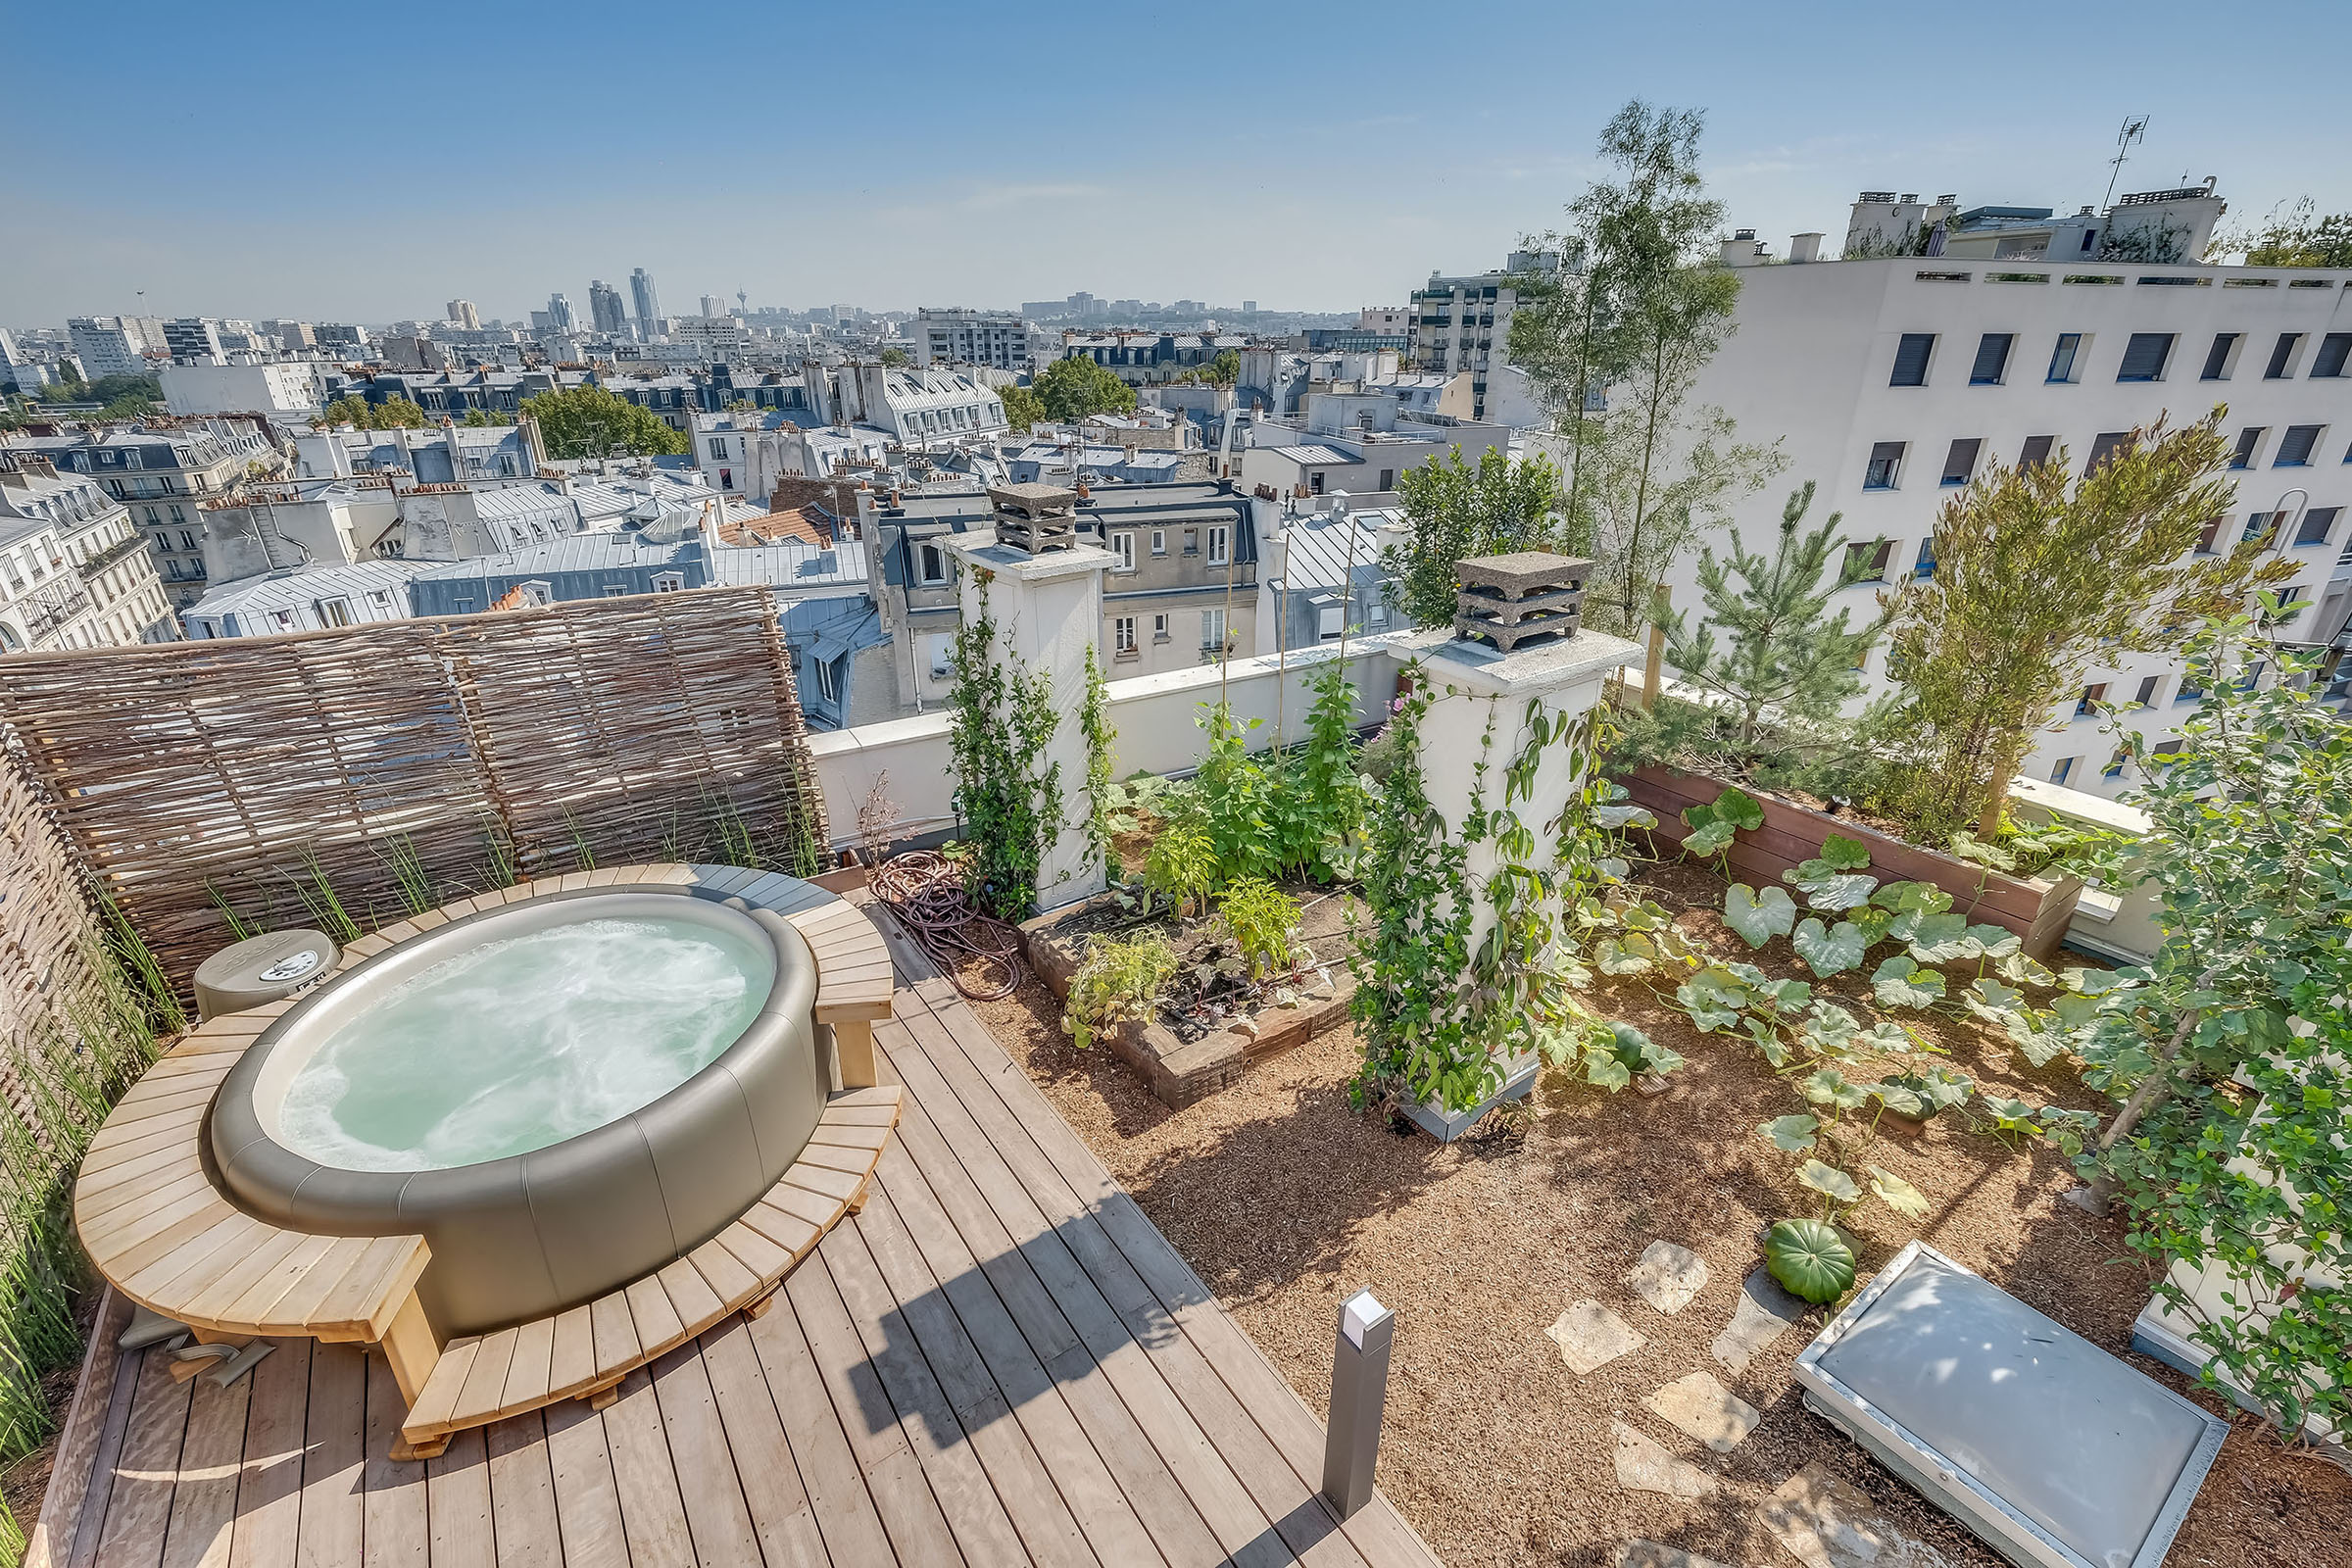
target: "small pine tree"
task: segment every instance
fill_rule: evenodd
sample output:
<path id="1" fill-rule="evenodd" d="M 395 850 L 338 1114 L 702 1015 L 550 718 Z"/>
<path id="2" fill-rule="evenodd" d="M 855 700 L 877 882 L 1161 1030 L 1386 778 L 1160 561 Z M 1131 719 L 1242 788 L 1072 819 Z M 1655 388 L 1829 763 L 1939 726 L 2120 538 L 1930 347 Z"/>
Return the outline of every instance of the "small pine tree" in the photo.
<path id="1" fill-rule="evenodd" d="M 1749 552 L 1735 532 L 1728 562 L 1703 549 L 1698 573 L 1707 615 L 1693 628 L 1687 613 L 1670 612 L 1660 619 L 1667 637 L 1666 656 L 1688 682 L 1727 701 L 1736 718 L 1735 740 L 1742 749 L 1755 745 L 1768 713 L 1775 721 L 1824 721 L 1863 688 L 1856 665 L 1887 622 L 1884 613 L 1861 627 L 1849 626 L 1847 610 L 1829 612 L 1831 594 L 1842 583 L 1830 569 L 1844 542 L 1838 533 L 1843 514 L 1834 512 L 1816 528 L 1800 531 L 1817 487 L 1810 479 L 1788 497 L 1772 557 Z"/>

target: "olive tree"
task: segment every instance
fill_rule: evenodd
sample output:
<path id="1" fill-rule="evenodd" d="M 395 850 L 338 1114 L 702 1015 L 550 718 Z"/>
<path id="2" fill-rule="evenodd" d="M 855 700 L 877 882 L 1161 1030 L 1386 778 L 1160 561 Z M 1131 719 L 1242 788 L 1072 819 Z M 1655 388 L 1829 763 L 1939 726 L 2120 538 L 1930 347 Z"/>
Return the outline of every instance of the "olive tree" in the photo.
<path id="1" fill-rule="evenodd" d="M 2094 457 L 2083 474 L 2072 473 L 2064 447 L 2048 462 L 2012 468 L 1995 465 L 1943 506 L 1933 534 L 1934 574 L 1903 586 L 1889 632 L 1888 675 L 1904 689 L 1903 718 L 1918 764 L 1900 807 L 1916 827 L 1933 834 L 1971 825 L 1986 840 L 1997 831 L 2012 775 L 2056 702 L 2082 690 L 2088 670 L 2127 655 L 2177 652 L 2196 622 L 2237 612 L 2254 589 L 2280 584 L 2293 572 L 2257 539 L 2229 542 L 2222 528 L 2235 500 L 2220 408 L 2193 424 L 2170 429 L 2162 417 Z"/>

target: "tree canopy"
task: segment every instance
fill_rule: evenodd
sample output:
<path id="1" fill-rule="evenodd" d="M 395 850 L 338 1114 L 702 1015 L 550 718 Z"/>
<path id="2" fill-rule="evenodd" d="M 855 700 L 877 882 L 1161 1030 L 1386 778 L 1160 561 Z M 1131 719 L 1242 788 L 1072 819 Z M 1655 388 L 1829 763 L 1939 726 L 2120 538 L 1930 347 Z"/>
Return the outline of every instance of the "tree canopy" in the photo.
<path id="1" fill-rule="evenodd" d="M 1943 506 L 1933 534 L 1934 574 L 1902 588 L 1890 633 L 1888 673 L 1906 692 L 1903 717 L 1922 763 L 1903 808 L 1914 824 L 1932 834 L 1976 823 L 1981 838 L 1996 830 L 2010 776 L 2056 701 L 2082 688 L 2087 669 L 2128 654 L 2175 653 L 2199 619 L 2236 614 L 2253 589 L 2283 584 L 2296 570 L 2256 539 L 2232 540 L 2221 532 L 2235 501 L 2220 407 L 2195 424 L 2168 430 L 2161 418 L 2075 476 L 2063 449 L 2049 462 L 2016 468 L 1993 466 Z"/>
<path id="2" fill-rule="evenodd" d="M 1455 616 L 1458 587 L 1455 564 L 1459 560 L 1513 551 L 1563 549 L 1559 470 L 1541 455 L 1516 463 L 1498 449 L 1489 448 L 1474 466 L 1466 463 L 1457 445 L 1444 461 L 1435 458 L 1398 475 L 1396 490 L 1404 498 L 1409 533 L 1405 542 L 1385 552 L 1383 567 L 1396 581 L 1398 606 L 1414 621 L 1425 626 L 1448 626 Z"/>
<path id="3" fill-rule="evenodd" d="M 1082 356 L 1058 360 L 1033 378 L 1031 390 L 1049 419 L 1068 422 L 1094 414 L 1133 412 L 1137 405 L 1136 392 L 1112 371 Z"/>
<path id="4" fill-rule="evenodd" d="M 1003 405 L 1007 424 L 1012 431 L 1026 433 L 1034 423 L 1047 417 L 1043 404 L 1031 389 L 1014 385 L 1007 385 L 995 389 Z"/>
<path id="5" fill-rule="evenodd" d="M 550 457 L 564 459 L 678 455 L 689 451 L 688 438 L 649 411 L 596 385 L 545 393 L 522 401 L 521 411 L 537 420 Z"/>
<path id="6" fill-rule="evenodd" d="M 2352 268 L 2352 213 L 2318 215 L 2312 199 L 2305 197 L 2284 217 L 2274 217 L 2251 231 L 2234 237 L 2244 247 L 2246 266 L 2301 268 Z"/>
<path id="7" fill-rule="evenodd" d="M 410 398 L 395 396 L 378 403 L 371 403 L 359 396 L 347 394 L 328 403 L 322 411 L 319 422 L 329 426 L 350 425 L 360 429 L 382 430 L 397 428 L 424 428 L 429 422 L 427 412 Z"/>

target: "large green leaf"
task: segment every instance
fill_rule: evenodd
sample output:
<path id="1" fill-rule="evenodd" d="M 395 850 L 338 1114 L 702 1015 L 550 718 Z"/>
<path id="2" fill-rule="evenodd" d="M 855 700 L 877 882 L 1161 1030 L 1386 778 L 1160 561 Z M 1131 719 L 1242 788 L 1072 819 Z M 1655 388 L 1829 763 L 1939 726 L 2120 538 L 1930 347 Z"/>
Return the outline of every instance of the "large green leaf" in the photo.
<path id="1" fill-rule="evenodd" d="M 1783 1013 L 1793 1013 L 1805 1007 L 1812 998 L 1812 985 L 1798 978 L 1775 979 L 1765 979 L 1752 985 L 1753 1004 Z"/>
<path id="2" fill-rule="evenodd" d="M 2021 991 L 1987 978 L 1979 978 L 1962 994 L 1961 1001 L 1971 1013 L 1988 1022 L 2001 1023 L 2009 1016 L 2020 1009 L 2024 1002 L 2024 995 Z"/>
<path id="3" fill-rule="evenodd" d="M 1856 1270 L 1855 1255 L 1834 1227 L 1814 1219 L 1787 1219 L 1775 1223 L 1767 1233 L 1764 1248 L 1768 1269 L 1774 1279 L 1801 1299 L 1820 1304 L 1836 1301 L 1853 1287 Z"/>
<path id="4" fill-rule="evenodd" d="M 1592 808 L 1593 820 L 1600 826 L 1615 830 L 1630 828 L 1651 829 L 1658 825 L 1654 814 L 1644 808 L 1632 805 L 1603 805 Z"/>
<path id="5" fill-rule="evenodd" d="M 2006 1132 L 2034 1132 L 2038 1130 L 2034 1123 L 2034 1108 L 2020 1100 L 1981 1095 L 1979 1102 L 1994 1119 L 1995 1130 Z"/>
<path id="6" fill-rule="evenodd" d="M 1815 1146 L 1819 1122 L 1815 1116 L 1800 1113 L 1782 1116 L 1759 1125 L 1758 1132 L 1777 1148 L 1786 1152 L 1806 1152 Z"/>
<path id="7" fill-rule="evenodd" d="M 1803 883 L 1801 887 L 1812 909 L 1828 912 L 1836 912 L 1859 908 L 1867 904 L 1875 879 L 1866 875 L 1837 874 L 1825 879 Z"/>
<path id="8" fill-rule="evenodd" d="M 1727 891 L 1724 906 L 1724 921 L 1753 949 L 1763 947 L 1775 936 L 1787 936 L 1791 932 L 1796 916 L 1796 906 L 1792 898 L 1781 888 L 1767 886 L 1760 893 L 1744 884 L 1735 884 Z"/>
<path id="9" fill-rule="evenodd" d="M 1802 1184 L 1840 1203 L 1851 1203 L 1859 1200 L 1862 1192 L 1850 1175 L 1816 1158 L 1808 1158 L 1797 1168 L 1796 1177 Z"/>
<path id="10" fill-rule="evenodd" d="M 1680 985 L 1676 993 L 1676 1000 L 1690 1015 L 1694 1026 L 1702 1032 L 1723 1032 L 1736 1027 L 1748 1001 L 1748 990 L 1739 979 L 1720 966 L 1710 965 Z"/>
<path id="11" fill-rule="evenodd" d="M 1859 1027 L 1853 1013 L 1837 1004 L 1821 1000 L 1815 1004 L 1804 1025 L 1801 1038 L 1804 1045 L 1816 1054 L 1837 1055 L 1851 1048 Z"/>
<path id="12" fill-rule="evenodd" d="M 1850 1082 L 1835 1068 L 1821 1068 L 1798 1081 L 1797 1085 L 1810 1102 L 1843 1110 L 1852 1109 L 1861 1105 L 1867 1098 L 1867 1089 Z"/>
<path id="13" fill-rule="evenodd" d="M 1924 1069 L 1902 1073 L 1887 1081 L 1907 1089 L 1923 1103 L 1925 1115 L 1932 1116 L 1943 1110 L 1965 1102 L 1975 1088 L 1973 1080 L 1937 1063 Z"/>
<path id="14" fill-rule="evenodd" d="M 1919 916 L 1911 935 L 1905 938 L 1911 956 L 1923 963 L 1947 962 L 1975 956 L 1976 947 L 1967 937 L 1967 923 L 1961 915 L 1950 913 Z"/>
<path id="15" fill-rule="evenodd" d="M 1818 977 L 1826 977 L 1858 967 L 1868 947 L 1863 934 L 1849 922 L 1840 920 L 1835 927 L 1825 927 L 1819 918 L 1807 917 L 1793 930 L 1792 943 L 1798 956 Z"/>
<path id="16" fill-rule="evenodd" d="M 1916 1220 L 1924 1217 L 1930 1206 L 1927 1196 L 1910 1183 L 1879 1166 L 1868 1166 L 1871 1173 L 1870 1186 L 1873 1193 L 1903 1216 Z"/>
<path id="17" fill-rule="evenodd" d="M 2036 1068 L 2044 1066 L 2066 1052 L 2067 1044 L 2064 1034 L 2050 1030 L 2045 1025 L 2055 1017 L 2051 1014 L 2036 1015 L 2026 1009 L 2014 1009 L 2001 1014 L 2000 1019 L 2008 1035 L 2031 1064 Z"/>
<path id="18" fill-rule="evenodd" d="M 1868 866 L 1871 853 L 1861 842 L 1833 833 L 1826 838 L 1820 858 L 1839 871 L 1858 871 Z"/>
<path id="19" fill-rule="evenodd" d="M 1586 1073 L 1588 1082 L 1612 1092 L 1626 1088 L 1632 1082 L 1632 1073 L 1624 1064 L 1606 1051 L 1595 1050 L 1588 1052 L 1586 1058 Z"/>
<path id="20" fill-rule="evenodd" d="M 1936 970 L 1920 968 L 1910 957 L 1898 956 L 1884 960 L 1873 975 L 1874 990 L 1882 1006 L 1927 1007 L 1945 996 L 1944 977 Z"/>
<path id="21" fill-rule="evenodd" d="M 2022 939 L 2015 933 L 2002 926 L 1990 924 L 1970 924 L 1966 930 L 1965 936 L 1978 949 L 1966 956 L 2001 959 L 2019 953 L 2022 948 Z"/>
<path id="22" fill-rule="evenodd" d="M 1889 1079 L 1869 1085 L 1867 1090 L 1871 1096 L 1880 1100 L 1884 1106 L 1897 1114 L 1915 1119 L 1925 1119 L 1929 1113 L 1925 1101 L 1916 1091 L 1896 1080 Z"/>
<path id="23" fill-rule="evenodd" d="M 1603 937 L 1594 947 L 1594 961 L 1602 973 L 1610 975 L 1631 975 L 1642 973 L 1654 967 L 1656 952 L 1648 937 L 1638 932 L 1630 932 L 1622 937 Z"/>
<path id="24" fill-rule="evenodd" d="M 1705 858 L 1721 854 L 1731 846 L 1736 836 L 1735 826 L 1729 822 L 1710 820 L 1702 825 L 1694 826 L 1682 840 L 1682 849 L 1688 855 Z"/>
<path id="25" fill-rule="evenodd" d="M 2074 967 L 2063 970 L 2059 978 L 2068 990 L 2081 995 L 2095 997 L 2130 984 L 2123 975 L 2115 971 Z"/>
<path id="26" fill-rule="evenodd" d="M 1726 787 L 1712 804 L 1711 808 L 1716 819 L 1730 822 L 1741 829 L 1752 831 L 1763 827 L 1765 817 L 1761 805 L 1744 792 L 1735 787 Z"/>
<path id="27" fill-rule="evenodd" d="M 1951 895 L 1931 883 L 1916 881 L 1899 881 L 1886 884 L 1873 895 L 1873 904 L 1893 913 L 1939 913 L 1949 909 L 1953 901 Z"/>

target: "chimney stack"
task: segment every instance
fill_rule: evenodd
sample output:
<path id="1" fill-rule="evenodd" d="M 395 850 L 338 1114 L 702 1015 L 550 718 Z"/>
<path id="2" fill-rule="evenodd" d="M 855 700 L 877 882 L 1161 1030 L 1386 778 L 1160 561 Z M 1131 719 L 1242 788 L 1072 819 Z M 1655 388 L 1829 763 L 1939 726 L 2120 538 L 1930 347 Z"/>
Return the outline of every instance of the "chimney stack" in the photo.
<path id="1" fill-rule="evenodd" d="M 1817 231 L 1793 234 L 1790 238 L 1788 259 L 1790 264 L 1804 264 L 1818 261 L 1824 233 Z"/>

